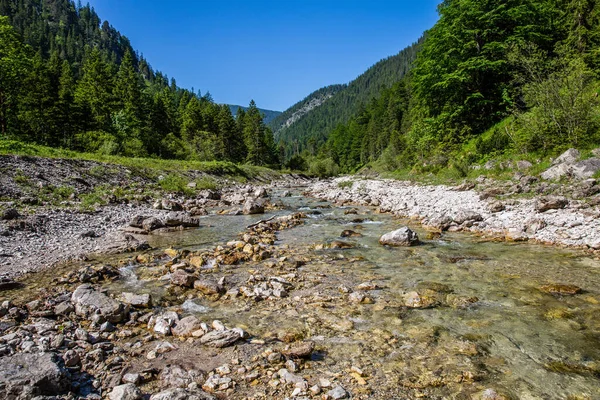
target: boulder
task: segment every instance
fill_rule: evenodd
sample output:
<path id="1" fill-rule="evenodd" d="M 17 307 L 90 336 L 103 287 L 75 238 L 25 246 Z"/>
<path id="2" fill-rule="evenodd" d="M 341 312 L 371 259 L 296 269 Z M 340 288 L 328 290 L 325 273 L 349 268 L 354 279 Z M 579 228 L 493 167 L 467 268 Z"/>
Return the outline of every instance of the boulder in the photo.
<path id="1" fill-rule="evenodd" d="M 138 400 L 142 398 L 142 394 L 140 390 L 136 386 L 135 384 L 130 383 L 126 383 L 126 384 L 115 386 L 111 392 L 108 396 L 109 400 Z"/>
<path id="2" fill-rule="evenodd" d="M 150 400 L 213 400 L 216 398 L 201 390 L 188 390 L 180 388 L 176 388 L 174 389 L 169 389 L 153 394 L 150 398 Z"/>
<path id="3" fill-rule="evenodd" d="M 530 162 L 525 160 L 519 160 L 521 161 L 517 161 L 516 165 L 518 170 L 526 170 L 532 167 L 534 165 Z"/>
<path id="4" fill-rule="evenodd" d="M 144 219 L 142 222 L 142 228 L 147 231 L 151 231 L 164 227 L 164 222 L 159 219 L 155 217 L 149 217 L 151 218 Z"/>
<path id="5" fill-rule="evenodd" d="M 564 176 L 568 176 L 571 171 L 571 165 L 565 164 L 559 164 L 549 168 L 540 175 L 542 179 L 547 180 L 555 180 L 560 178 Z"/>
<path id="6" fill-rule="evenodd" d="M 403 227 L 399 229 L 385 234 L 379 239 L 379 243 L 383 245 L 394 246 L 414 246 L 419 244 L 420 242 L 417 234 L 413 231 L 407 227 Z"/>
<path id="7" fill-rule="evenodd" d="M 212 295 L 221 293 L 224 291 L 223 286 L 218 284 L 218 283 L 208 279 L 199 279 L 194 282 L 194 289 L 198 290 L 206 295 Z"/>
<path id="8" fill-rule="evenodd" d="M 124 292 L 122 295 L 122 299 L 125 304 L 128 304 L 134 307 L 144 308 L 148 308 L 152 306 L 152 300 L 150 294 L 137 294 L 128 292 Z"/>
<path id="9" fill-rule="evenodd" d="M 112 323 L 117 323 L 124 320 L 128 312 L 128 307 L 121 303 L 96 290 L 90 284 L 82 284 L 73 293 L 71 297 L 71 301 L 74 305 L 76 314 L 82 317 L 90 319 L 95 314 L 99 314 L 106 320 Z"/>
<path id="10" fill-rule="evenodd" d="M 587 179 L 593 177 L 600 169 L 600 158 L 591 158 L 586 160 L 580 161 L 572 165 L 570 173 L 572 177 L 579 179 Z"/>
<path id="11" fill-rule="evenodd" d="M 200 342 L 205 345 L 212 347 L 221 348 L 229 346 L 233 344 L 237 341 L 241 339 L 240 333 L 235 330 L 216 330 L 210 332 L 206 334 L 201 337 Z"/>
<path id="12" fill-rule="evenodd" d="M 173 212 L 168 214 L 165 220 L 165 225 L 170 227 L 174 227 L 181 226 L 189 228 L 194 227 L 200 227 L 200 220 L 185 213 L 179 213 Z"/>
<path id="13" fill-rule="evenodd" d="M 180 269 L 175 271 L 171 275 L 170 281 L 172 285 L 187 287 L 192 287 L 196 279 L 195 276 L 185 271 Z"/>
<path id="14" fill-rule="evenodd" d="M 4 211 L 0 214 L 0 220 L 13 220 L 19 218 L 20 216 L 19 212 L 17 210 L 13 208 L 9 208 Z"/>
<path id="15" fill-rule="evenodd" d="M 288 357 L 295 358 L 302 358 L 309 357 L 313 352 L 315 348 L 315 343 L 311 341 L 293 344 L 281 351 L 282 354 Z"/>
<path id="16" fill-rule="evenodd" d="M 178 321 L 175 326 L 170 330 L 174 336 L 192 336 L 192 333 L 202 328 L 202 323 L 199 319 L 194 316 L 187 316 Z"/>
<path id="17" fill-rule="evenodd" d="M 36 396 L 50 396 L 64 394 L 69 391 L 71 385 L 69 373 L 62 365 L 58 356 L 52 353 L 37 353 L 33 354 L 25 353 L 19 353 L 14 355 L 3 357 L 0 366 L 0 398 L 11 399 L 32 398 Z"/>
<path id="18" fill-rule="evenodd" d="M 552 162 L 552 165 L 555 166 L 561 164 L 573 164 L 577 162 L 581 156 L 579 151 L 573 148 L 570 148 L 558 157 Z"/>
<path id="19" fill-rule="evenodd" d="M 133 217 L 129 224 L 130 227 L 139 228 L 143 228 L 143 221 L 151 217 L 141 215 L 137 215 Z"/>
<path id="20" fill-rule="evenodd" d="M 248 215 L 261 214 L 265 212 L 264 202 L 254 199 L 247 199 L 244 204 L 242 212 L 244 213 L 242 214 Z"/>
<path id="21" fill-rule="evenodd" d="M 535 204 L 535 211 L 542 213 L 552 209 L 560 209 L 564 208 L 568 205 L 568 201 L 565 197 L 559 196 L 547 196 L 538 198 Z"/>

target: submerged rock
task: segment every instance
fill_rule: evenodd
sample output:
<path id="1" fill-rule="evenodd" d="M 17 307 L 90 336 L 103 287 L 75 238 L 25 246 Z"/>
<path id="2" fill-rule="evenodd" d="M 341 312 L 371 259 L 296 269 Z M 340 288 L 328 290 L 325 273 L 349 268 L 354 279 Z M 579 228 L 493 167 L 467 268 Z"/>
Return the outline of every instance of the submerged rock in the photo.
<path id="1" fill-rule="evenodd" d="M 540 287 L 539 290 L 545 293 L 556 295 L 573 295 L 578 294 L 582 292 L 581 288 L 575 285 L 565 284 L 548 284 Z"/>
<path id="2" fill-rule="evenodd" d="M 383 245 L 394 246 L 414 246 L 419 244 L 420 242 L 417 234 L 413 231 L 407 227 L 403 227 L 399 229 L 385 234 L 379 239 L 379 243 Z"/>

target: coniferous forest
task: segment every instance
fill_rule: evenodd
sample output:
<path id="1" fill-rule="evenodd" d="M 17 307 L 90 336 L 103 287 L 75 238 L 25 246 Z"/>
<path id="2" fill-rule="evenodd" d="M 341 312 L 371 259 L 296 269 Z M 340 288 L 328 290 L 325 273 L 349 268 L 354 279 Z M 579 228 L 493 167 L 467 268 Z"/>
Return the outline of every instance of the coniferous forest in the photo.
<path id="1" fill-rule="evenodd" d="M 316 165 L 315 172 L 328 175 L 340 172 L 351 172 L 368 165 L 385 170 L 405 169 L 414 172 L 436 172 L 443 168 L 454 168 L 465 175 L 467 166 L 497 156 L 536 156 L 553 155 L 569 147 L 588 148 L 598 144 L 600 137 L 599 73 L 600 69 L 600 2 L 593 0 L 499 1 L 445 0 L 438 7 L 440 19 L 425 35 L 410 72 L 376 96 L 361 104 L 361 108 L 346 122 L 320 132 L 322 140 L 316 156 L 307 150 L 295 154 L 295 163 L 300 156 Z"/>
<path id="2" fill-rule="evenodd" d="M 66 0 L 0 0 L 0 133 L 3 138 L 80 151 L 138 157 L 154 157 L 190 160 L 224 160 L 274 166 L 284 164 L 293 169 L 309 169 L 321 175 L 356 171 L 366 166 L 387 170 L 402 169 L 428 173 L 453 166 L 462 167 L 500 155 L 513 154 L 548 155 L 572 146 L 590 147 L 600 139 L 600 106 L 598 97 L 600 64 L 600 2 L 593 0 L 517 0 L 503 1 L 445 0 L 438 6 L 439 20 L 417 43 L 378 63 L 348 85 L 333 85 L 317 91 L 265 125 L 262 114 L 253 102 L 234 116 L 228 106 L 216 104 L 209 95 L 178 87 L 175 79 L 153 70 L 148 61 L 133 49 L 127 38 L 98 16 L 92 8 Z"/>
<path id="3" fill-rule="evenodd" d="M 3 138 L 80 151 L 136 157 L 154 157 L 203 161 L 220 160 L 277 166 L 278 158 L 271 131 L 265 125 L 261 113 L 253 100 L 245 111 L 239 108 L 235 117 L 228 106 L 216 104 L 209 93 L 202 94 L 178 87 L 175 79 L 153 69 L 147 60 L 133 49 L 129 41 L 106 21 L 102 22 L 92 7 L 68 0 L 0 0 L 0 133 Z"/>

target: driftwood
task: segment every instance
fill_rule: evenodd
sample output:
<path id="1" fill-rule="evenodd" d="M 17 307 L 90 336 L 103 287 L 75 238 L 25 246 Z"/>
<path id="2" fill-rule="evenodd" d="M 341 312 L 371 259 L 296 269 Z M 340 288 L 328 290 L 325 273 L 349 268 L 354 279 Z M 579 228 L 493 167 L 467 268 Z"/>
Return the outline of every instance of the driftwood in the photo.
<path id="1" fill-rule="evenodd" d="M 267 219 L 261 220 L 260 220 L 257 222 L 247 226 L 246 229 L 249 229 L 259 225 L 263 223 L 264 223 L 268 222 L 272 220 L 277 216 L 273 216 Z"/>

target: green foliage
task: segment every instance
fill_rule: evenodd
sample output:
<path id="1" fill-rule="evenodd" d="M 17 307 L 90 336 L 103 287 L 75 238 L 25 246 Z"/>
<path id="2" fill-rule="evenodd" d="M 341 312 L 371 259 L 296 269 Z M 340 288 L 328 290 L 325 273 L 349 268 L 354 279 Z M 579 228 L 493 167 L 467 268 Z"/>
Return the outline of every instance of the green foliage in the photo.
<path id="1" fill-rule="evenodd" d="M 309 174 L 322 178 L 336 176 L 339 172 L 339 167 L 332 158 L 327 158 L 325 159 L 316 159 L 312 160 L 309 164 Z"/>
<path id="2" fill-rule="evenodd" d="M 286 162 L 285 167 L 293 171 L 306 171 L 308 168 L 308 164 L 305 158 L 299 155 L 294 155 L 296 156 L 293 156 Z"/>
<path id="3" fill-rule="evenodd" d="M 159 181 L 160 187 L 165 191 L 175 193 L 180 193 L 184 194 L 189 195 L 193 194 L 193 190 L 188 185 L 189 181 L 181 175 L 175 174 L 170 174 L 165 177 Z"/>
<path id="4" fill-rule="evenodd" d="M 219 189 L 220 185 L 213 179 L 209 177 L 203 177 L 195 180 L 197 190 L 215 190 Z"/>
<path id="5" fill-rule="evenodd" d="M 348 188 L 352 188 L 354 182 L 349 180 L 344 180 L 346 181 L 341 181 L 337 183 L 338 188 L 343 189 Z"/>
<path id="6" fill-rule="evenodd" d="M 143 57 L 138 56 L 127 39 L 105 21 L 101 26 L 99 17 L 90 6 L 75 6 L 72 0 L 45 1 L 41 0 L 0 0 L 0 21 L 0 132 L 0 136 L 25 142 L 108 155 L 169 158 L 185 160 L 247 162 L 258 165 L 279 166 L 271 131 L 265 127 L 260 111 L 252 101 L 248 110 L 249 118 L 239 123 L 234 119 L 228 106 L 215 104 L 209 93 L 202 95 L 177 87 L 175 80 L 153 69 Z"/>

